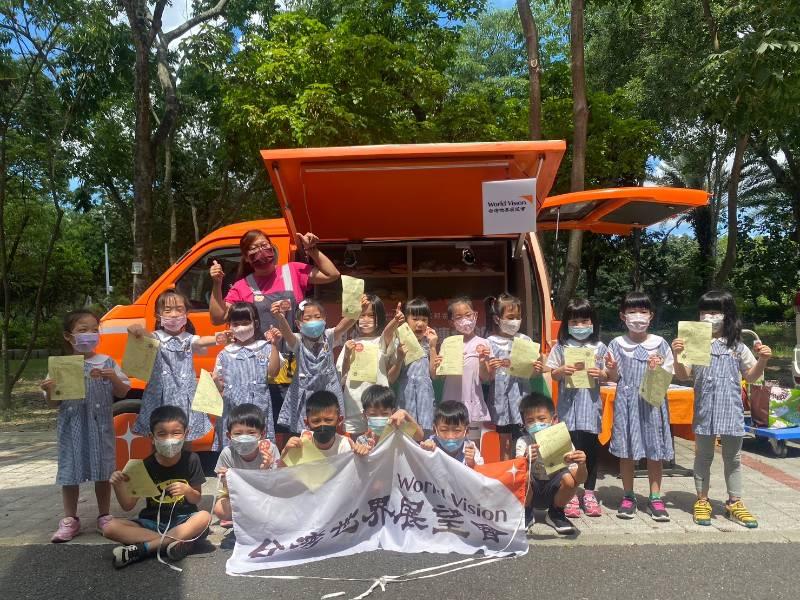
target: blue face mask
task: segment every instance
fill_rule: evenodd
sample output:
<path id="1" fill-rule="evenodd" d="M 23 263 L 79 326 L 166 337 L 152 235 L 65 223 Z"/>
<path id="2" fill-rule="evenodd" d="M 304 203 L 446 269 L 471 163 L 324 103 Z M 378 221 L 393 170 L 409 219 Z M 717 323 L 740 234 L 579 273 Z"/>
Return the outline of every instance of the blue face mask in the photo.
<path id="1" fill-rule="evenodd" d="M 454 454 L 458 452 L 462 447 L 464 443 L 464 438 L 446 439 L 437 436 L 437 439 L 442 448 L 449 454 Z"/>
<path id="2" fill-rule="evenodd" d="M 386 428 L 388 421 L 389 417 L 368 417 L 367 420 L 369 429 L 375 434 L 380 436 Z"/>
<path id="3" fill-rule="evenodd" d="M 530 425 L 526 428 L 527 432 L 532 436 L 541 431 L 549 427 L 551 425 L 548 423 L 544 423 L 538 422 Z"/>
<path id="4" fill-rule="evenodd" d="M 319 320 L 304 322 L 300 324 L 300 331 L 306 337 L 315 339 L 320 337 L 324 333 L 325 327 L 325 321 Z"/>
<path id="5" fill-rule="evenodd" d="M 573 327 L 569 326 L 568 329 L 570 335 L 577 340 L 584 340 L 590 336 L 593 332 L 593 326 L 583 327 Z"/>

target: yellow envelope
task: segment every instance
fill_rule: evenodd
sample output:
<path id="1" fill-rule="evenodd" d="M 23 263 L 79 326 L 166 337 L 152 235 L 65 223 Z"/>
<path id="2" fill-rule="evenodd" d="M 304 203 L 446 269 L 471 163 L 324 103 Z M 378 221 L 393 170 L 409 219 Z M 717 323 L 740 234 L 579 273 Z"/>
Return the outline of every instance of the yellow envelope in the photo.
<path id="1" fill-rule="evenodd" d="M 405 420 L 401 425 L 400 430 L 402 432 L 413 438 L 414 434 L 417 430 L 414 424 Z M 376 444 L 376 446 L 383 442 L 392 432 L 396 431 L 395 426 L 387 425 L 384 429 L 381 435 Z"/>
<path id="2" fill-rule="evenodd" d="M 653 406 L 657 408 L 663 405 L 668 388 L 672 380 L 673 374 L 658 366 L 654 369 L 647 368 L 640 387 L 639 392 L 643 399 Z"/>
<path id="3" fill-rule="evenodd" d="M 283 463 L 288 467 L 299 467 L 291 470 L 292 475 L 311 491 L 315 491 L 331 478 L 335 471 L 330 465 L 326 457 L 314 444 L 312 438 L 302 438 L 302 447 L 289 449 L 282 457 Z"/>
<path id="4" fill-rule="evenodd" d="M 403 323 L 397 330 L 397 335 L 400 343 L 404 345 L 405 349 L 404 363 L 406 366 L 424 357 L 425 353 L 416 336 L 407 323 Z"/>
<path id="5" fill-rule="evenodd" d="M 540 357 L 540 345 L 532 341 L 518 337 L 513 339 L 510 358 L 511 362 L 509 372 L 511 376 L 529 379 L 534 375 L 533 363 Z"/>
<path id="6" fill-rule="evenodd" d="M 210 373 L 202 368 L 191 407 L 193 411 L 204 413 L 217 416 L 222 416 L 223 412 L 223 400 L 217 387 L 212 378 Z"/>
<path id="7" fill-rule="evenodd" d="M 129 494 L 134 497 L 142 497 L 146 498 L 159 497 L 160 492 L 150 476 L 142 459 L 130 459 L 124 467 L 122 472 L 127 475 L 130 479 L 125 483 Z"/>
<path id="8" fill-rule="evenodd" d="M 363 279 L 354 278 L 346 275 L 341 275 L 342 289 L 342 313 L 345 318 L 357 319 L 361 313 L 361 298 L 364 293 L 364 288 L 365 284 Z"/>
<path id="9" fill-rule="evenodd" d="M 584 347 L 576 347 L 564 346 L 564 364 L 570 366 L 577 366 L 583 365 L 583 369 L 576 371 L 572 376 L 564 378 L 565 384 L 567 389 L 588 389 L 595 386 L 595 380 L 589 377 L 587 369 L 596 367 L 596 357 L 594 348 Z"/>
<path id="10" fill-rule="evenodd" d="M 540 431 L 535 434 L 535 442 L 539 447 L 538 451 L 545 468 L 547 474 L 551 474 L 566 467 L 564 460 L 564 455 L 572 451 L 572 444 L 570 436 L 565 423 L 558 423 Z"/>
<path id="11" fill-rule="evenodd" d="M 464 351 L 464 346 L 463 335 L 449 336 L 443 340 L 439 354 L 442 358 L 442 362 L 436 372 L 437 375 L 463 375 Z"/>
<path id="12" fill-rule="evenodd" d="M 349 369 L 349 378 L 356 381 L 376 383 L 377 379 L 379 358 L 379 348 L 377 344 L 367 343 L 362 343 L 357 341 L 354 349 L 351 355 L 351 361 Z"/>
<path id="13" fill-rule="evenodd" d="M 128 376 L 137 378 L 146 382 L 150 378 L 157 355 L 160 343 L 157 339 L 147 336 L 139 338 L 128 334 L 125 350 L 122 361 L 122 370 Z"/>
<path id="14" fill-rule="evenodd" d="M 710 323 L 706 322 L 679 321 L 678 326 L 678 337 L 684 340 L 685 347 L 679 358 L 680 363 L 687 365 L 709 366 L 711 361 L 710 356 L 710 351 L 712 336 L 712 327 Z"/>
<path id="15" fill-rule="evenodd" d="M 85 360 L 83 355 L 69 355 L 65 356 L 53 356 L 48 358 L 48 376 L 57 383 L 50 398 L 55 401 L 72 400 L 81 400 L 85 398 L 86 392 L 85 387 L 84 364 Z"/>

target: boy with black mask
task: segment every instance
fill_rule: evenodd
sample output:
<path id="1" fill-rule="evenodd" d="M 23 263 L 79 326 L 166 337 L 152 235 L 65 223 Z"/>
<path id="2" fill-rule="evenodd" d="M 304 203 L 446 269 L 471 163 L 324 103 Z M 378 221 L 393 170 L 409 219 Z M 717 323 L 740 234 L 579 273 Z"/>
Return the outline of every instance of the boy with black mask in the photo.
<path id="1" fill-rule="evenodd" d="M 350 439 L 337 433 L 337 428 L 343 423 L 343 417 L 340 412 L 338 398 L 331 392 L 323 390 L 314 392 L 307 398 L 305 423 L 307 430 L 303 431 L 300 436 L 291 437 L 284 448 L 283 455 L 292 448 L 302 448 L 303 440 L 310 438 L 317 449 L 326 457 L 352 452 L 362 456 L 368 454 L 369 448 L 363 444 L 357 444 Z"/>

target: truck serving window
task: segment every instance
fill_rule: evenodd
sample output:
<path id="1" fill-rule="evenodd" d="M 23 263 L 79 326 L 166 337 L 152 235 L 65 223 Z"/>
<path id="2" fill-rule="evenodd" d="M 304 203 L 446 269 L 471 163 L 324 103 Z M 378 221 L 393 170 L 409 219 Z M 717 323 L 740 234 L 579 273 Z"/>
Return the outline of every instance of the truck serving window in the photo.
<path id="1" fill-rule="evenodd" d="M 215 259 L 222 266 L 226 276 L 223 281 L 223 297 L 236 280 L 236 274 L 241 254 L 238 247 L 217 248 L 206 254 L 186 271 L 181 276 L 176 283 L 176 288 L 190 299 L 191 306 L 190 311 L 208 311 L 212 286 L 211 279 L 209 275 L 209 269 Z"/>

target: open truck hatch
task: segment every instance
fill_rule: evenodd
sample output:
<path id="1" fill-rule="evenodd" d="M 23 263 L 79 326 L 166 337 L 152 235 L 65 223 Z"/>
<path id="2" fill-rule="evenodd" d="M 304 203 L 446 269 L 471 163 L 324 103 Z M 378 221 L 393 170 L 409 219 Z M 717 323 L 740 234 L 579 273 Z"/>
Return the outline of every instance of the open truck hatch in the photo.
<path id="1" fill-rule="evenodd" d="M 482 182 L 527 178 L 537 178 L 536 200 L 539 207 L 550 191 L 566 147 L 563 141 L 402 145 L 322 148 L 262 151 L 261 155 L 270 176 L 291 233 L 313 231 L 323 242 L 351 242 L 367 240 L 391 240 L 482 237 Z"/>
<path id="2" fill-rule="evenodd" d="M 682 188 L 646 187 L 631 187 L 593 190 L 558 195 L 546 198 L 539 210 L 537 217 L 537 226 L 538 230 L 567 229 L 578 229 L 597 233 L 627 235 L 635 228 L 645 228 L 670 218 L 689 209 L 707 204 L 709 195 L 706 191 Z"/>

